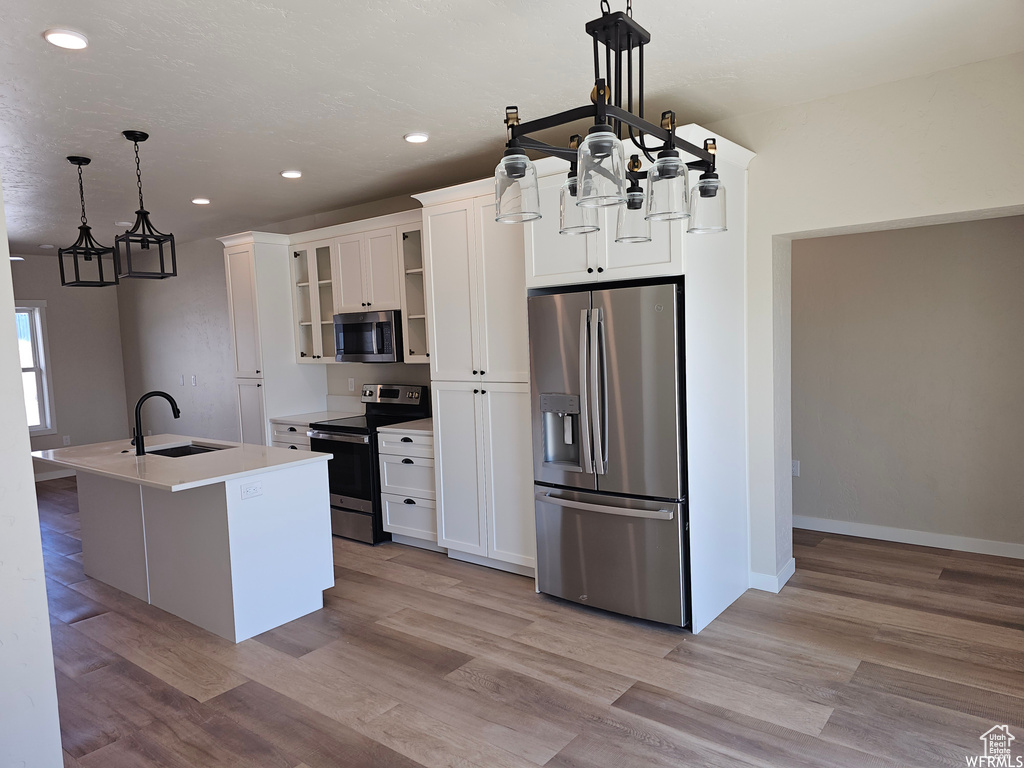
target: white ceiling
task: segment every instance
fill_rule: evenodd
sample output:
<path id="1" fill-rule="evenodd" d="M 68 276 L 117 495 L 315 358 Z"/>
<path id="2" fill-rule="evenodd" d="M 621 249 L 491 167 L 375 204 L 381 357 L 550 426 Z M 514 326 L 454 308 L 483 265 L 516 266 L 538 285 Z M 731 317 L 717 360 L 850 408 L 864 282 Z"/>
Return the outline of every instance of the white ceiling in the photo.
<path id="1" fill-rule="evenodd" d="M 0 163 L 12 251 L 37 254 L 40 242 L 67 246 L 78 234 L 76 174 L 64 156 L 83 153 L 94 159 L 85 172 L 90 221 L 100 241 L 112 245 L 116 220 L 132 220 L 136 204 L 131 146 L 119 133 L 134 127 L 153 134 L 142 150 L 146 200 L 156 226 L 182 242 L 488 175 L 501 152 L 504 106 L 517 103 L 525 120 L 585 103 L 592 85 L 591 45 L 582 25 L 600 14 L 597 0 L 363 0 L 169 0 L 127 3 L 122 0 L 0 0 Z M 646 55 L 649 115 L 672 106 L 683 122 L 702 122 L 796 103 L 1024 50 L 1024 4 L 1019 0 L 740 0 L 635 0 L 635 18 L 654 34 Z M 90 47 L 80 52 L 57 49 L 41 39 L 45 28 L 70 27 L 88 35 Z M 401 137 L 413 129 L 430 131 L 430 143 L 410 146 Z M 285 181 L 277 173 L 295 167 L 306 174 L 300 181 Z M 188 202 L 199 195 L 213 200 L 202 209 Z"/>

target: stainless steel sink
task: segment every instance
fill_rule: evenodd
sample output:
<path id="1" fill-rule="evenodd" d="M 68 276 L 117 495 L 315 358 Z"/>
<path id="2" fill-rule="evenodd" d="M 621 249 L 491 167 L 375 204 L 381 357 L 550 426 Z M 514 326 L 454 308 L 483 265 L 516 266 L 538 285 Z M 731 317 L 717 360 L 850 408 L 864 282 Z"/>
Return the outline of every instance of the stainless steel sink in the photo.
<path id="1" fill-rule="evenodd" d="M 171 457 L 180 457 L 196 455 L 212 452 L 225 449 L 224 447 L 189 444 L 191 445 L 176 446 L 168 448 L 146 451 L 150 454 Z"/>

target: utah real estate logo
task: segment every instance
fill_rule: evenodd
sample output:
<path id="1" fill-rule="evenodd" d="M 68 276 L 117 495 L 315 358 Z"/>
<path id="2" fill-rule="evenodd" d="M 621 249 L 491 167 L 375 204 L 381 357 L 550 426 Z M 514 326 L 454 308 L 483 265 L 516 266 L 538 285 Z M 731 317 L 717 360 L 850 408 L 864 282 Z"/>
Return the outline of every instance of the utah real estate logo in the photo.
<path id="1" fill-rule="evenodd" d="M 975 768 L 1024 768 L 1024 757 L 1018 755 L 1015 759 L 1011 754 L 1014 738 L 1006 724 L 994 726 L 979 737 L 984 745 L 984 751 L 981 756 L 966 756 L 967 766 Z"/>

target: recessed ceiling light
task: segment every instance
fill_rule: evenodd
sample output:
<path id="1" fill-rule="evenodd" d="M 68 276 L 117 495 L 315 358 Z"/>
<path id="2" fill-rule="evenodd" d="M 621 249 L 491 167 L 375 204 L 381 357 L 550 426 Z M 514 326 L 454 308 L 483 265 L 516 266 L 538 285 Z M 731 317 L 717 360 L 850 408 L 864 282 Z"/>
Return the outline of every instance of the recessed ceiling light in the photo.
<path id="1" fill-rule="evenodd" d="M 134 222 L 132 221 L 114 221 L 114 225 L 118 227 L 129 227 L 133 226 Z"/>
<path id="2" fill-rule="evenodd" d="M 43 35 L 48 42 L 58 47 L 68 49 L 83 49 L 87 47 L 88 43 L 86 36 L 73 30 L 54 28 L 45 31 Z"/>
<path id="3" fill-rule="evenodd" d="M 38 247 L 41 249 L 47 249 L 45 250 L 53 249 L 55 246 L 51 244 L 40 244 Z"/>
<path id="4" fill-rule="evenodd" d="M 210 200 L 206 198 L 195 198 L 190 201 L 194 204 L 199 205 L 206 205 L 210 204 Z"/>
<path id="5" fill-rule="evenodd" d="M 10 261 L 24 261 L 24 258 L 20 256 L 10 256 Z"/>
<path id="6" fill-rule="evenodd" d="M 298 170 L 286 170 L 279 173 L 283 178 L 290 179 L 294 179 L 301 178 L 302 172 Z"/>
<path id="7" fill-rule="evenodd" d="M 412 132 L 405 135 L 404 138 L 408 143 L 423 143 L 429 140 L 429 134 L 425 132 Z"/>

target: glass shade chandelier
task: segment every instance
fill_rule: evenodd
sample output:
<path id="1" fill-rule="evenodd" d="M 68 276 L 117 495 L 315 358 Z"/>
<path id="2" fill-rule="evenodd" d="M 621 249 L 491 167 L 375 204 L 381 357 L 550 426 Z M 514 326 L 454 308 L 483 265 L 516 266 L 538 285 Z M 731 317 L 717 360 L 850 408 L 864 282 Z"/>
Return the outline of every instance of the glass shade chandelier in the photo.
<path id="1" fill-rule="evenodd" d="M 103 246 L 94 239 L 87 221 L 82 168 L 91 162 L 91 158 L 80 156 L 68 156 L 67 161 L 78 168 L 78 180 L 81 208 L 81 222 L 78 239 L 71 246 L 59 249 L 58 254 L 61 286 L 90 287 L 102 287 L 119 284 L 114 248 Z"/>
<path id="2" fill-rule="evenodd" d="M 129 130 L 122 132 L 123 137 L 134 144 L 136 172 L 140 208 L 136 211 L 137 217 L 133 227 L 115 238 L 115 260 L 120 278 L 162 279 L 177 276 L 174 235 L 160 232 L 152 224 L 144 204 L 139 149 L 139 143 L 146 141 L 150 136 L 143 131 Z"/>
<path id="3" fill-rule="evenodd" d="M 601 0 L 602 17 L 587 23 L 585 29 L 593 39 L 594 88 L 591 93 L 591 104 L 527 122 L 520 122 L 518 106 L 506 107 L 507 140 L 505 154 L 495 170 L 496 200 L 496 222 L 518 223 L 541 218 L 536 169 L 525 150 L 533 150 L 570 161 L 570 172 L 560 194 L 560 234 L 598 231 L 596 208 L 618 208 L 616 242 L 629 243 L 650 242 L 650 222 L 689 219 L 688 233 L 726 232 L 725 191 L 716 172 L 716 140 L 706 139 L 703 149 L 676 136 L 676 119 L 674 111 L 663 112 L 658 126 L 644 118 L 644 47 L 650 42 L 651 34 L 632 19 L 632 0 L 627 0 L 627 11 L 612 12 L 608 0 Z M 584 140 L 575 135 L 567 148 L 532 139 L 531 134 L 587 119 L 594 121 Z M 627 166 L 624 143 L 627 139 L 652 163 L 648 171 L 643 171 L 639 154 L 632 155 Z M 701 171 L 698 183 L 689 188 L 689 170 Z M 695 158 L 686 162 L 681 153 Z M 657 143 L 648 146 L 648 137 Z"/>

